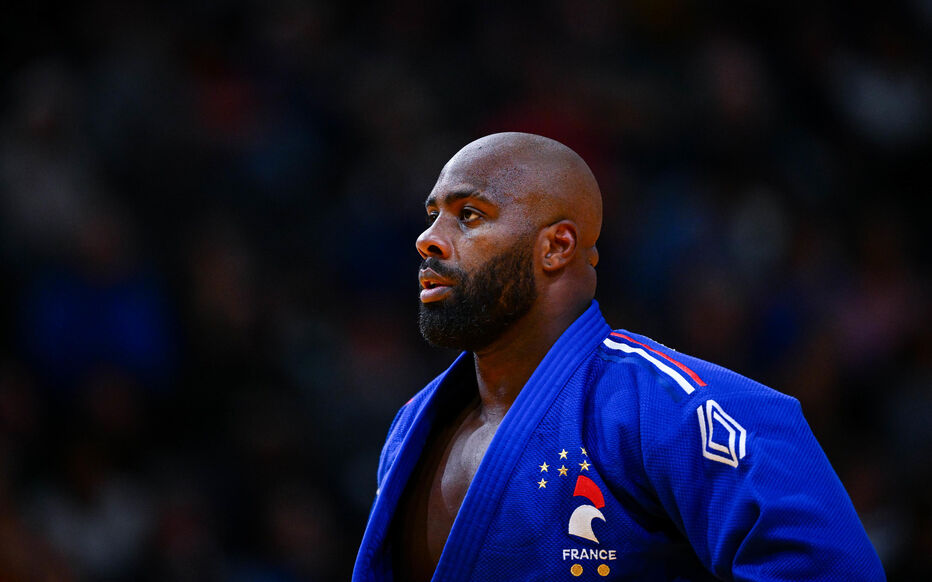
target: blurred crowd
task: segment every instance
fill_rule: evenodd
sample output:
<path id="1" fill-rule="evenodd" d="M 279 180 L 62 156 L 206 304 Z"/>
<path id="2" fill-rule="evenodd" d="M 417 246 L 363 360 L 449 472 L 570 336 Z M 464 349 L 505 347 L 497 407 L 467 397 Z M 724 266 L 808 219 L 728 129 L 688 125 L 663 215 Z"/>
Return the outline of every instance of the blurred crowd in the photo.
<path id="1" fill-rule="evenodd" d="M 66 5 L 38 0 L 5 13 L 0 31 L 0 580 L 297 582 L 347 579 L 374 492 L 377 456 L 395 410 L 451 360 L 453 353 L 427 347 L 417 333 L 416 237 L 424 227 L 423 202 L 444 162 L 463 145 L 483 134 L 511 129 L 539 133 L 567 143 L 589 162 L 603 189 L 605 211 L 597 297 L 611 326 L 644 333 L 672 347 L 720 363 L 796 397 L 854 503 L 893 581 L 932 578 L 932 343 L 925 199 L 932 184 L 932 2 L 922 0 L 782 6 L 678 0 L 548 1 L 521 8 L 494 2 L 368 3 L 217 1 L 202 3 L 96 1 Z"/>

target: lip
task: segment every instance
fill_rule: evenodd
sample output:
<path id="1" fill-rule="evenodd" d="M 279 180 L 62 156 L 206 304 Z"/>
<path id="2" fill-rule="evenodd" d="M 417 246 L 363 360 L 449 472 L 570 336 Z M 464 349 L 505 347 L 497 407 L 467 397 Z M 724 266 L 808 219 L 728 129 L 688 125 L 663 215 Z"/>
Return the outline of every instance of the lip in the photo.
<path id="1" fill-rule="evenodd" d="M 428 303 L 438 301 L 444 299 L 452 290 L 453 282 L 439 275 L 430 268 L 419 270 L 419 279 L 422 289 L 420 293 L 420 299 L 422 303 Z"/>

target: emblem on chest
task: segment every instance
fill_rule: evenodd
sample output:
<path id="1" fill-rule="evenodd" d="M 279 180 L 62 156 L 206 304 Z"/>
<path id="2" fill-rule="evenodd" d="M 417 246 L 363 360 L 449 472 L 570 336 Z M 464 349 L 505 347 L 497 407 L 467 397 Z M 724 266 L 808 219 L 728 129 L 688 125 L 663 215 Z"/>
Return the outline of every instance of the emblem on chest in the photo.
<path id="1" fill-rule="evenodd" d="M 617 559 L 617 550 L 604 547 L 593 526 L 600 522 L 607 523 L 608 519 L 603 511 L 606 505 L 602 489 L 588 474 L 595 475 L 595 468 L 585 447 L 576 447 L 571 452 L 564 448 L 554 454 L 555 458 L 543 458 L 537 468 L 534 486 L 540 495 L 559 496 L 558 505 L 568 507 L 569 516 L 564 526 L 570 540 L 581 541 L 581 545 L 561 548 L 560 560 L 569 564 L 569 573 L 576 578 L 588 572 L 603 577 L 612 572 L 609 563 Z"/>

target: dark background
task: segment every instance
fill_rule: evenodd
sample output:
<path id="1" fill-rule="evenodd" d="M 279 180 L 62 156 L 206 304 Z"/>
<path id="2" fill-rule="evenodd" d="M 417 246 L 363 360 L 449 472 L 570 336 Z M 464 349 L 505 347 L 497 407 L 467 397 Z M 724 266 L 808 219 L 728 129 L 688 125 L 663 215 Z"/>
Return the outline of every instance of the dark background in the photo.
<path id="1" fill-rule="evenodd" d="M 806 416 L 845 485 L 893 580 L 932 577 L 932 365 L 926 204 L 930 190 L 932 4 L 927 0 L 762 7 L 765 3 L 627 0 L 622 2 L 547 1 L 512 9 L 498 2 L 368 3 L 221 1 L 198 3 L 83 2 L 64 6 L 41 0 L 3 11 L 0 27 L 0 578 L 7 580 L 145 580 L 296 581 L 347 580 L 374 492 L 377 455 L 395 410 L 452 359 L 452 353 L 427 348 L 416 331 L 416 237 L 424 227 L 423 202 L 444 162 L 462 146 L 487 132 L 522 129 L 556 138 L 580 152 L 598 177 L 606 201 L 598 298 L 610 324 L 646 334 L 675 348 L 723 364 L 800 399 Z"/>

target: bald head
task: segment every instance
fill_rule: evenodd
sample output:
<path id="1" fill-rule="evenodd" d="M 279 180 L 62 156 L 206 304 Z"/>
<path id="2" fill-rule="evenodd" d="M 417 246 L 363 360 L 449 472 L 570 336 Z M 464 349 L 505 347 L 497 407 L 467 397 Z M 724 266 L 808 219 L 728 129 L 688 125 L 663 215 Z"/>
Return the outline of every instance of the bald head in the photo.
<path id="1" fill-rule="evenodd" d="M 552 139 L 524 133 L 498 133 L 474 141 L 455 154 L 444 167 L 425 204 L 429 227 L 417 238 L 416 246 L 424 261 L 418 275 L 422 286 L 420 318 L 422 334 L 434 344 L 473 350 L 493 344 L 509 330 L 533 330 L 530 336 L 552 340 L 590 305 L 596 290 L 597 241 L 601 226 L 602 212 L 601 193 L 589 167 L 574 151 Z"/>
<path id="2" fill-rule="evenodd" d="M 599 258 L 595 246 L 600 233 L 602 220 L 602 198 L 597 182 L 586 162 L 574 151 L 561 143 L 552 139 L 528 133 L 508 132 L 489 135 L 468 144 L 453 156 L 441 172 L 440 181 L 474 183 L 483 190 L 501 196 L 503 203 L 521 205 L 526 213 L 530 228 L 538 228 L 564 220 L 572 221 L 577 227 L 579 246 L 589 264 L 593 267 Z"/>

